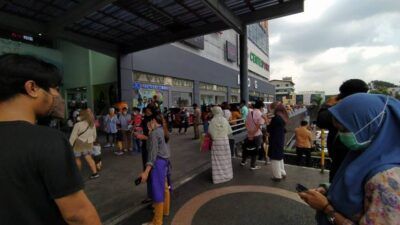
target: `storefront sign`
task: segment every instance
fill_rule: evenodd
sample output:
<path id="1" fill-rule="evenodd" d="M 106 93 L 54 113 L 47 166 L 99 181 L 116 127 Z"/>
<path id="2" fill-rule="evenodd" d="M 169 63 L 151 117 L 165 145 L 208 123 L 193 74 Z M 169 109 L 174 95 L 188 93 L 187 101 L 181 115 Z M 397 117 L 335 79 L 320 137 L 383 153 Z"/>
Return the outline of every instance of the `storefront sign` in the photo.
<path id="1" fill-rule="evenodd" d="M 252 51 L 250 54 L 250 61 L 267 71 L 269 71 L 269 65 L 265 62 L 259 57 L 254 53 Z"/>
<path id="2" fill-rule="evenodd" d="M 253 72 L 267 79 L 271 78 L 270 77 L 270 69 L 269 60 L 268 56 L 255 45 L 252 41 L 248 41 L 248 69 Z"/>
<path id="3" fill-rule="evenodd" d="M 140 83 L 136 82 L 134 82 L 133 87 L 133 89 L 138 89 L 136 90 L 143 89 L 150 89 L 166 91 L 170 89 L 169 88 L 168 86 L 161 85 L 145 84 Z"/>

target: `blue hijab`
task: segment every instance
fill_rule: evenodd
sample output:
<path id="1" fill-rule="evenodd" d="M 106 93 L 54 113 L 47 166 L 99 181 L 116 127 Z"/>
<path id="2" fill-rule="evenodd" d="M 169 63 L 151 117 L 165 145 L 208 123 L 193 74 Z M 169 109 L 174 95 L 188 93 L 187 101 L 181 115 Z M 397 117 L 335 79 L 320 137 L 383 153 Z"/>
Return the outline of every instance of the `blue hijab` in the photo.
<path id="1" fill-rule="evenodd" d="M 354 220 L 358 215 L 363 214 L 364 200 L 364 186 L 372 177 L 378 173 L 400 165 L 400 102 L 394 98 L 382 95 L 359 93 L 347 97 L 335 106 L 331 107 L 329 110 L 333 115 L 335 119 L 351 132 L 356 133 L 356 138 L 359 143 L 372 140 L 370 144 L 366 149 L 358 151 L 350 151 L 346 157 L 334 178 L 328 192 L 328 198 L 335 209 L 337 211 L 348 218 Z M 319 224 L 328 224 L 324 216 L 318 219 Z"/>

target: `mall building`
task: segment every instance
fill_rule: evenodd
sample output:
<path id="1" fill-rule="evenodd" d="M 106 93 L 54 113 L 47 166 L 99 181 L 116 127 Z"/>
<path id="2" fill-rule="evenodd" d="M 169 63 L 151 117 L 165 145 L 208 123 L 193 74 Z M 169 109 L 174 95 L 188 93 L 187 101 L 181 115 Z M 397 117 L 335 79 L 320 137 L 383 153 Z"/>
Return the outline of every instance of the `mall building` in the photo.
<path id="1" fill-rule="evenodd" d="M 239 52 L 239 35 L 233 30 L 226 30 L 220 32 L 198 37 L 137 52 L 122 56 L 120 63 L 120 84 L 122 100 L 136 106 L 139 102 L 144 101 L 157 94 L 162 100 L 164 107 L 186 107 L 196 103 L 201 105 L 218 104 L 226 101 L 230 103 L 240 102 Z M 275 97 L 275 86 L 269 83 L 270 75 L 269 45 L 268 38 L 268 23 L 266 21 L 247 26 L 248 32 L 248 82 L 250 101 L 262 98 L 266 101 L 273 101 Z"/>
<path id="2" fill-rule="evenodd" d="M 47 41 L 38 35 L 33 36 L 8 30 L 0 30 L 0 54 L 7 53 L 15 53 L 32 55 L 54 64 L 61 70 L 64 78 L 62 90 L 66 101 L 68 114 L 76 108 L 90 107 L 98 114 L 105 114 L 109 106 L 120 100 L 128 102 L 130 106 L 137 106 L 140 99 L 145 100 L 157 94 L 162 99 L 164 107 L 183 107 L 190 106 L 194 103 L 203 104 L 219 104 L 225 101 L 235 103 L 240 101 L 239 56 L 239 38 L 237 33 L 231 29 L 183 41 L 165 45 L 125 55 L 120 58 L 107 55 L 64 41 Z M 275 93 L 275 87 L 269 83 L 268 30 L 267 22 L 248 25 L 248 83 L 250 100 L 263 98 L 267 101 L 273 101 Z"/>

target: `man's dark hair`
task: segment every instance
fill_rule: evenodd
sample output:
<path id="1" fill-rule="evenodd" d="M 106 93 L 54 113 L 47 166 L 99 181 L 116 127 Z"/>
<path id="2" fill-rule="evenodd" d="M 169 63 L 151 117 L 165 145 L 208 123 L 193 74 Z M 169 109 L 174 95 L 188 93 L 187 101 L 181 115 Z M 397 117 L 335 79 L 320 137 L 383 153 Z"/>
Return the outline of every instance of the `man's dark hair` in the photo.
<path id="1" fill-rule="evenodd" d="M 368 92 L 369 89 L 367 84 L 362 80 L 358 79 L 352 79 L 345 81 L 340 87 L 339 89 L 340 93 L 338 97 L 340 99 L 342 99 L 353 94 L 358 93 L 364 93 Z"/>
<path id="2" fill-rule="evenodd" d="M 26 94 L 24 86 L 26 82 L 30 80 L 34 81 L 37 85 L 47 91 L 51 88 L 54 88 L 60 86 L 62 81 L 62 77 L 57 67 L 51 64 L 39 59 L 32 56 L 23 55 L 15 54 L 4 54 L 0 56 L 0 101 L 5 101 L 10 99 L 18 94 Z"/>
<path id="3" fill-rule="evenodd" d="M 197 108 L 199 106 L 195 103 L 191 106 L 193 106 L 193 108 Z"/>
<path id="4" fill-rule="evenodd" d="M 241 100 L 240 103 L 240 104 L 245 105 L 246 105 L 246 101 L 245 100 Z"/>
<path id="5" fill-rule="evenodd" d="M 307 126 L 308 124 L 308 122 L 304 120 L 302 121 L 301 122 L 301 126 Z"/>
<path id="6" fill-rule="evenodd" d="M 163 123 L 163 118 L 162 114 L 158 113 L 155 115 L 153 115 L 152 119 L 155 119 L 157 123 L 162 125 Z"/>
<path id="7" fill-rule="evenodd" d="M 263 102 L 264 101 L 258 100 L 255 102 L 254 108 L 259 109 L 263 108 L 265 105 Z"/>

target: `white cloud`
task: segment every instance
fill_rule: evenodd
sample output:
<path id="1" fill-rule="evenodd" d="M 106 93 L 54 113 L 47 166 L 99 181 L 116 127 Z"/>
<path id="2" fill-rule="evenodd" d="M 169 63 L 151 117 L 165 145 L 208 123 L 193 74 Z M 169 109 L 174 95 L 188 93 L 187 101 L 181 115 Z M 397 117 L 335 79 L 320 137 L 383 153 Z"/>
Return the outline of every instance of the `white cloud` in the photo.
<path id="1" fill-rule="evenodd" d="M 315 90 L 323 90 L 329 93 L 337 93 L 339 87 L 343 81 L 353 78 L 363 79 L 367 82 L 374 80 L 384 80 L 398 84 L 400 80 L 400 23 L 400 11 L 395 9 L 400 7 L 400 1 L 392 0 L 387 0 L 380 2 L 369 0 L 362 1 L 352 0 L 319 1 L 314 0 L 306 0 L 305 13 L 270 21 L 270 45 L 271 79 L 280 79 L 284 76 L 292 76 L 296 84 L 296 91 Z"/>
<path id="2" fill-rule="evenodd" d="M 310 22 L 319 18 L 325 13 L 325 11 L 329 9 L 330 7 L 334 2 L 334 0 L 305 0 L 304 7 L 304 13 L 297 14 L 286 17 L 283 19 L 285 22 L 294 23 L 299 23 Z"/>

